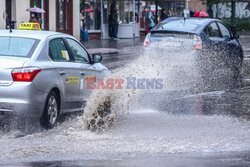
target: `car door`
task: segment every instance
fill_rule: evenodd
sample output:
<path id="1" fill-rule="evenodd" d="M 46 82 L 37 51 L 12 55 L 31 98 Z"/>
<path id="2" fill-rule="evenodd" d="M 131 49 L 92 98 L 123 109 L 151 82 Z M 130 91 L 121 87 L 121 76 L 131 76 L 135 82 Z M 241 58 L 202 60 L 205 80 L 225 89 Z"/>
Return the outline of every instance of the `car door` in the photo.
<path id="1" fill-rule="evenodd" d="M 79 42 L 72 38 L 67 38 L 66 40 L 70 48 L 74 58 L 75 64 L 77 64 L 78 67 L 79 65 L 80 84 L 79 98 L 84 101 L 87 100 L 91 93 L 93 89 L 89 88 L 87 85 L 89 81 L 93 82 L 95 84 L 98 82 L 96 81 L 102 77 L 103 70 L 107 69 L 99 63 L 93 64 L 91 62 L 91 58 L 89 54 L 86 50 Z"/>
<path id="2" fill-rule="evenodd" d="M 80 82 L 79 67 L 72 61 L 73 59 L 70 54 L 68 49 L 63 39 L 64 38 L 55 38 L 53 39 L 49 39 L 49 54 L 52 60 L 53 60 L 52 63 L 54 66 L 60 81 L 61 87 L 61 88 L 62 110 L 64 113 L 63 109 L 73 110 L 78 107 L 76 101 L 79 101 L 78 96 L 80 88 Z"/>
<path id="3" fill-rule="evenodd" d="M 211 22 L 204 30 L 204 32 L 207 36 L 209 40 L 207 41 L 206 46 L 206 51 L 207 57 L 208 55 L 210 59 L 209 59 L 208 63 L 212 64 L 212 67 L 218 69 L 224 66 L 224 61 L 227 49 L 226 49 L 224 44 L 223 41 L 220 30 L 216 22 L 214 21 L 215 22 Z"/>
<path id="4" fill-rule="evenodd" d="M 239 54 L 239 50 L 238 41 L 237 43 L 236 39 L 232 38 L 232 34 L 230 30 L 224 25 L 220 22 L 217 22 L 218 25 L 223 39 L 223 47 L 226 49 L 225 54 L 225 61 L 226 67 L 231 67 L 235 65 L 237 63 Z"/>

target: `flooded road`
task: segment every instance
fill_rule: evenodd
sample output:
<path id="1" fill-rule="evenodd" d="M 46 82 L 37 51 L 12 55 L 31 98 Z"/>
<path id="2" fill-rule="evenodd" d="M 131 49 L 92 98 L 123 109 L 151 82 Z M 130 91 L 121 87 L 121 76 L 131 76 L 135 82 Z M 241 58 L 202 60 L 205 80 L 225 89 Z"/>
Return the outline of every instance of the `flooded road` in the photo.
<path id="1" fill-rule="evenodd" d="M 160 96 L 159 92 L 158 97 L 148 98 L 147 104 L 134 105 L 140 103 L 140 98 L 135 97 L 131 100 L 135 103 L 125 112 L 117 112 L 117 121 L 113 126 L 101 133 L 96 133 L 86 130 L 82 116 L 70 116 L 64 121 L 52 130 L 37 132 L 20 136 L 18 131 L 13 130 L 6 132 L 0 130 L 0 165 L 5 166 L 116 166 L 205 166 L 221 167 L 224 166 L 250 166 L 250 88 L 245 87 L 241 89 L 204 92 L 184 92 L 177 88 L 184 85 L 172 85 L 170 84 L 164 92 L 165 96 Z M 145 71 L 165 67 L 163 66 L 152 66 L 152 64 L 162 62 L 159 60 L 154 62 L 147 60 L 142 67 L 138 66 L 136 78 L 141 75 L 140 68 L 144 69 Z M 127 58 L 123 57 L 118 57 L 113 65 L 109 64 L 112 69 L 117 69 L 117 63 L 122 63 Z M 130 72 L 136 72 L 133 66 L 129 66 Z M 129 62 L 136 61 L 131 58 Z M 166 75 L 164 72 L 158 76 Z M 106 60 L 111 59 L 111 55 Z M 145 68 L 145 64 L 150 65 Z"/>
<path id="2" fill-rule="evenodd" d="M 197 166 L 246 166 L 250 164 L 250 122 L 249 118 L 250 90 L 249 88 L 231 91 L 221 91 L 195 94 L 177 98 L 177 94 L 174 98 L 168 100 L 166 106 L 174 106 L 165 110 L 158 111 L 154 109 L 142 109 L 131 110 L 127 113 L 118 115 L 118 122 L 108 130 L 102 133 L 95 133 L 85 130 L 81 115 L 70 118 L 51 130 L 47 131 L 43 131 L 16 138 L 18 132 L 12 131 L 7 133 L 1 134 L 0 141 L 1 154 L 0 157 L 1 165 L 34 166 L 54 165 L 65 166 L 75 165 L 96 166 L 156 166 L 164 166 L 168 164 L 171 166 L 178 166 L 182 165 Z M 179 108 L 178 113 L 176 108 Z"/>
<path id="3" fill-rule="evenodd" d="M 233 162 L 237 164 L 241 163 L 245 164 L 249 164 L 250 137 L 250 121 L 236 115 L 229 114 L 225 108 L 220 108 L 220 112 L 213 110 L 218 114 L 204 115 L 198 112 L 194 108 L 193 113 L 179 113 L 177 114 L 149 109 L 131 110 L 128 114 L 119 116 L 119 119 L 115 126 L 103 133 L 99 134 L 84 130 L 84 126 L 81 117 L 76 117 L 64 122 L 52 130 L 40 132 L 24 136 L 25 137 L 15 138 L 15 132 L 10 132 L 7 134 L 2 134 L 0 138 L 1 154 L 0 158 L 1 164 L 10 164 L 16 162 L 37 162 L 52 161 L 56 164 L 58 159 L 63 164 L 70 160 L 72 164 L 82 163 L 88 166 L 102 166 L 102 161 L 107 166 L 118 163 L 119 164 L 141 166 L 149 160 L 158 161 L 160 167 L 165 165 L 162 162 L 172 163 L 178 165 L 187 163 L 205 165 L 206 163 L 210 166 L 222 166 L 223 163 Z M 218 100 L 217 97 L 223 100 L 223 97 L 231 98 L 225 92 L 203 95 L 210 99 L 209 104 Z M 193 96 L 180 102 L 184 106 L 186 101 L 190 107 Z M 209 105 L 200 100 L 200 105 Z M 250 93 L 250 90 L 244 90 L 244 92 Z M 244 98 L 250 100 L 246 95 Z M 221 103 L 222 106 L 227 104 Z M 150 165 L 145 166 L 152 166 L 152 161 Z M 135 161 L 138 157 L 139 161 Z M 177 104 L 176 99 L 174 103 Z M 244 163 L 241 161 L 245 159 Z"/>
<path id="4" fill-rule="evenodd" d="M 112 160 L 76 160 L 54 161 L 27 162 L 7 164 L 2 164 L 8 166 L 32 167 L 55 166 L 70 166 L 99 167 L 115 167 L 134 166 L 138 166 L 149 167 L 153 166 L 164 167 L 166 166 L 177 167 L 183 166 L 188 167 L 192 167 L 196 166 L 203 167 L 244 167 L 248 167 L 250 164 L 250 154 L 246 152 L 238 153 L 230 152 L 232 153 L 194 153 L 184 154 L 186 153 L 178 154 L 172 154 L 157 156 L 139 156 L 132 158 L 119 158 Z"/>

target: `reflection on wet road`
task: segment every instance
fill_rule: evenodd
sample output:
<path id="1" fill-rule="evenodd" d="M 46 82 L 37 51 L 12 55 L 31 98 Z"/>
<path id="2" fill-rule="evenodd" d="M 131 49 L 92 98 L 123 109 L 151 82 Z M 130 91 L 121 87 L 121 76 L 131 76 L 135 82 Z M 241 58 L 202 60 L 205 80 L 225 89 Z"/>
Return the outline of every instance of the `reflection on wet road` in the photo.
<path id="1" fill-rule="evenodd" d="M 249 119 L 241 119 L 245 117 L 249 118 L 249 111 L 247 110 L 250 98 L 250 89 L 241 89 L 233 91 L 222 91 L 196 94 L 177 98 L 177 94 L 168 100 L 169 104 L 174 105 L 179 109 L 178 114 L 170 108 L 164 111 L 159 111 L 151 109 L 141 109 L 129 111 L 129 115 L 120 115 L 118 123 L 105 133 L 97 134 L 84 130 L 81 117 L 73 118 L 63 123 L 59 126 L 51 130 L 32 134 L 19 138 L 15 138 L 15 132 L 1 135 L 0 140 L 1 153 L 0 160 L 2 165 L 17 161 L 17 166 L 38 166 L 51 165 L 68 166 L 72 165 L 101 166 L 155 166 L 152 162 L 156 163 L 158 167 L 168 164 L 172 166 L 186 165 L 193 166 L 228 166 L 228 164 L 236 166 L 249 165 L 250 135 L 250 124 Z M 25 161 L 30 163 L 18 163 L 18 161 L 25 162 Z"/>
<path id="2" fill-rule="evenodd" d="M 127 64 L 131 62 L 140 56 L 142 52 L 143 48 L 138 46 L 138 47 L 129 48 L 118 50 L 118 52 L 117 53 L 109 54 L 103 54 L 102 53 L 103 59 L 102 63 L 111 71 L 115 69 L 124 67 Z"/>
<path id="3" fill-rule="evenodd" d="M 140 106 L 140 108 L 132 108 L 126 114 L 119 113 L 118 122 L 110 129 L 105 132 L 99 134 L 84 130 L 84 124 L 81 116 L 77 116 L 67 119 L 58 126 L 51 130 L 47 131 L 40 131 L 20 137 L 16 131 L 4 132 L 0 131 L 0 165 L 7 166 L 13 165 L 14 166 L 160 166 L 211 166 L 215 167 L 234 166 L 250 166 L 250 95 L 250 88 L 245 87 L 241 89 L 198 93 L 190 93 L 178 91 L 164 92 L 164 96 L 160 96 L 154 97 L 153 102 L 159 101 L 159 105 L 152 105 L 152 99 L 145 100 L 146 104 Z M 138 55 L 123 53 L 116 55 L 108 55 L 104 56 L 104 64 L 112 69 L 116 69 L 121 66 L 133 61 Z M 135 98 L 134 101 L 139 104 L 139 99 Z M 115 63 L 110 62 L 111 58 Z"/>
<path id="4" fill-rule="evenodd" d="M 201 93 L 194 95 L 188 95 L 178 98 L 174 100 L 170 100 L 168 105 L 167 106 L 178 106 L 183 109 L 183 112 L 189 112 L 194 111 L 198 114 L 202 114 L 207 115 L 211 114 L 222 115 L 226 115 L 243 118 L 250 119 L 250 88 L 245 87 L 245 88 L 231 90 Z M 171 112 L 171 109 L 174 109 L 174 107 L 171 107 L 170 111 Z M 177 111 L 172 111 L 172 112 L 176 112 Z"/>
<path id="5" fill-rule="evenodd" d="M 73 166 L 78 167 L 82 166 L 87 167 L 117 167 L 134 166 L 153 167 L 157 166 L 158 167 L 163 167 L 168 166 L 175 167 L 179 167 L 183 166 L 188 167 L 246 167 L 250 165 L 250 153 L 233 153 L 228 154 L 224 154 L 220 153 L 220 154 L 213 153 L 211 154 L 207 153 L 198 155 L 197 153 L 191 154 L 178 154 L 174 155 L 150 156 L 144 156 L 133 158 L 122 159 L 108 160 L 84 160 L 86 161 L 81 160 L 55 161 L 33 162 L 21 163 L 16 163 L 10 164 L 14 166 L 30 167 L 34 167 L 55 166 L 66 167 Z"/>

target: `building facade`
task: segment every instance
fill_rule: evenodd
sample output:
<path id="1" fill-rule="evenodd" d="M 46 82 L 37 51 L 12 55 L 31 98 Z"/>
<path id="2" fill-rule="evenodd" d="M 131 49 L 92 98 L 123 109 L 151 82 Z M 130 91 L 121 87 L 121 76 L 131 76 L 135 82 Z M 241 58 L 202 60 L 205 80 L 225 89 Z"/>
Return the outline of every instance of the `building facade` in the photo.
<path id="1" fill-rule="evenodd" d="M 147 30 L 147 16 L 149 9 L 155 14 L 156 7 L 155 4 L 156 0 L 81 0 L 81 8 L 82 20 L 84 20 L 87 31 L 88 29 L 90 39 L 98 39 L 102 38 L 105 39 L 109 38 L 109 17 L 111 14 L 110 10 L 112 2 L 115 2 L 116 7 L 116 11 L 118 15 L 118 20 L 119 24 L 118 29 L 118 38 L 128 38 L 139 37 L 140 35 L 144 35 Z M 170 16 L 183 16 L 183 11 L 185 8 L 185 0 L 157 0 L 158 4 L 158 10 L 165 9 L 166 13 L 170 13 Z M 194 11 L 207 11 L 207 0 L 188 0 L 188 9 Z M 157 13 L 160 19 L 160 12 Z"/>
<path id="2" fill-rule="evenodd" d="M 207 12 L 207 0 L 190 0 L 188 3 L 188 9 L 194 11 L 194 12 L 198 11 L 202 11 Z"/>
<path id="3" fill-rule="evenodd" d="M 36 6 L 44 9 L 46 13 L 40 15 L 41 19 L 41 25 L 42 29 L 47 30 L 61 32 L 73 35 L 74 36 L 79 39 L 80 37 L 80 28 L 84 24 L 89 34 L 89 39 L 105 39 L 109 38 L 109 25 L 110 7 L 112 2 L 115 2 L 119 25 L 118 28 L 118 38 L 131 38 L 138 37 L 145 34 L 147 30 L 147 16 L 149 9 L 155 13 L 156 6 L 155 5 L 156 0 L 0 0 L 0 14 L 3 14 L 0 18 L 0 29 L 5 29 L 5 23 L 6 15 L 7 13 L 10 19 L 16 22 L 15 28 L 17 28 L 21 22 L 29 22 L 31 14 L 25 9 Z M 170 13 L 170 16 L 183 16 L 183 11 L 185 7 L 185 0 L 157 0 L 158 4 L 158 10 L 165 9 L 165 11 Z M 194 11 L 206 11 L 207 7 L 206 0 L 188 0 L 188 9 Z"/>
<path id="4" fill-rule="evenodd" d="M 23 22 L 29 22 L 31 16 L 30 12 L 26 11 L 27 8 L 34 7 L 34 5 L 45 10 L 46 14 L 40 14 L 41 20 L 41 25 L 42 29 L 47 30 L 60 32 L 69 34 L 74 36 L 79 39 L 80 37 L 80 0 L 0 0 L 0 13 L 3 15 L 0 18 L 0 29 L 5 29 L 6 25 L 5 18 L 6 20 L 6 13 L 12 21 L 15 21 L 15 28 L 18 28 L 19 24 Z"/>

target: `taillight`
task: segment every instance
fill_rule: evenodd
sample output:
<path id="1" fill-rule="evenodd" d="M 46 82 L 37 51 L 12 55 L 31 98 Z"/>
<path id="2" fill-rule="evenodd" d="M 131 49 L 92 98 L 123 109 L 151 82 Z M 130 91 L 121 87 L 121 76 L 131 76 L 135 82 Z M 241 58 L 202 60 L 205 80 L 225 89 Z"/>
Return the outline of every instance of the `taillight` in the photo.
<path id="1" fill-rule="evenodd" d="M 28 68 L 23 68 L 13 69 L 12 71 L 12 75 L 13 81 L 18 82 L 32 82 L 39 72 L 41 72 L 41 69 L 37 67 L 26 67 Z"/>
<path id="2" fill-rule="evenodd" d="M 193 48 L 198 50 L 202 49 L 202 41 L 200 36 L 196 35 L 194 35 L 193 42 Z"/>
<path id="3" fill-rule="evenodd" d="M 150 33 L 148 33 L 145 38 L 144 43 L 143 45 L 146 46 L 148 46 L 150 39 Z"/>

